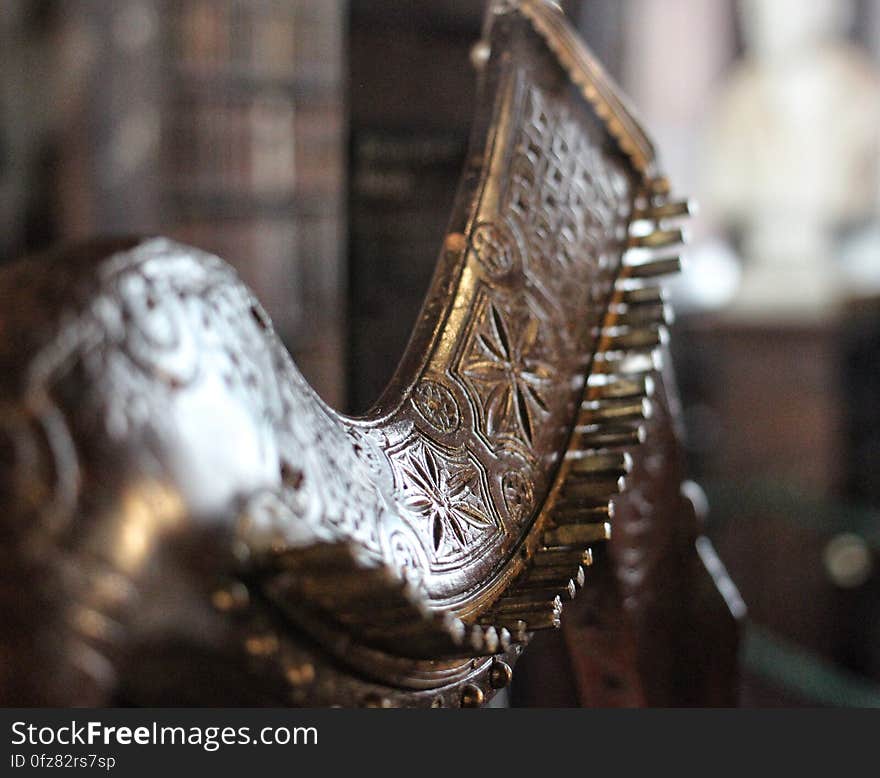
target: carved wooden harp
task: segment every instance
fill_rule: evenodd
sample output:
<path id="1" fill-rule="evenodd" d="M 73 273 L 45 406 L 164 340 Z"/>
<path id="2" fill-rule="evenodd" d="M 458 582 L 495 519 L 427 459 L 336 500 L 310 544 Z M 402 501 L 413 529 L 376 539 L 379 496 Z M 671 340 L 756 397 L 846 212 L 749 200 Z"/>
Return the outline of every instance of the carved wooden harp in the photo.
<path id="1" fill-rule="evenodd" d="M 622 98 L 552 2 L 494 2 L 488 12 L 472 146 L 432 284 L 406 353 L 388 390 L 365 418 L 348 418 L 326 407 L 299 374 L 258 303 L 221 259 L 162 239 L 94 244 L 21 261 L 0 271 L 0 531 L 2 538 L 0 573 L 0 696 L 4 705 L 180 704 L 219 705 L 477 706 L 510 682 L 513 666 L 534 632 L 559 627 L 562 607 L 591 583 L 594 554 L 622 521 L 619 546 L 599 564 L 612 582 L 592 591 L 615 625 L 632 624 L 630 644 L 610 656 L 640 677 L 639 647 L 669 639 L 637 627 L 670 590 L 666 562 L 685 581 L 697 532 L 683 498 L 672 386 L 664 369 L 667 307 L 655 278 L 677 269 L 684 204 L 671 201 L 651 145 Z M 639 702 L 670 700 L 645 691 Z"/>

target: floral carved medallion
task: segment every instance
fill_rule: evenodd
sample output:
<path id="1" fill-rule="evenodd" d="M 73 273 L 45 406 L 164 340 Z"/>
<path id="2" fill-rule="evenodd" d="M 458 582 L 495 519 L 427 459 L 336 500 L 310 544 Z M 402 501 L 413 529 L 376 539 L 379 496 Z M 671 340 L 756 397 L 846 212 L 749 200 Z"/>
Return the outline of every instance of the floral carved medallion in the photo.
<path id="1" fill-rule="evenodd" d="M 532 450 L 540 427 L 549 414 L 550 393 L 555 375 L 549 335 L 544 330 L 545 324 L 527 303 L 508 310 L 496 302 L 484 299 L 479 306 L 472 332 L 460 363 L 460 372 L 479 404 L 481 427 L 489 441 L 497 445 L 513 440 Z"/>
<path id="2" fill-rule="evenodd" d="M 502 221 L 491 221 L 477 225 L 471 237 L 470 250 L 477 261 L 490 277 L 500 277 L 512 270 L 520 260 L 521 249 L 518 238 L 510 227 Z"/>
<path id="3" fill-rule="evenodd" d="M 435 569 L 454 564 L 476 544 L 482 545 L 490 541 L 502 531 L 488 496 L 485 475 L 476 460 L 463 451 L 453 453 L 438 450 L 427 441 L 419 439 L 391 458 L 400 484 L 399 496 L 414 527 L 427 540 L 426 545 L 432 555 Z"/>
<path id="4" fill-rule="evenodd" d="M 508 513 L 515 522 L 520 522 L 527 518 L 534 506 L 534 491 L 528 475 L 521 471 L 515 470 L 507 473 L 502 480 L 502 492 Z"/>
<path id="5" fill-rule="evenodd" d="M 460 415 L 457 402 L 451 392 L 442 384 L 436 381 L 425 379 L 420 382 L 413 392 L 413 403 L 421 416 L 435 429 L 442 433 L 453 433 L 460 425 Z"/>

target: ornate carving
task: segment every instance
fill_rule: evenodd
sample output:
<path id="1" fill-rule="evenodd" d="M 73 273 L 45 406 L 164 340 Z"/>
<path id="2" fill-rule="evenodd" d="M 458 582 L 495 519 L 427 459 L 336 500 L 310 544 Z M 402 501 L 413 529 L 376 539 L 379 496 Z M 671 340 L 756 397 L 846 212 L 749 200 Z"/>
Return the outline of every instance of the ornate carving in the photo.
<path id="1" fill-rule="evenodd" d="M 460 425 L 460 414 L 457 402 L 451 391 L 440 383 L 426 378 L 418 384 L 413 393 L 413 403 L 423 418 L 438 432 L 447 434 L 454 432 Z"/>
<path id="2" fill-rule="evenodd" d="M 502 479 L 502 490 L 506 507 L 510 516 L 517 522 L 530 514 L 534 508 L 534 494 L 532 485 L 527 475 L 518 469 L 505 474 Z"/>
<path id="3" fill-rule="evenodd" d="M 553 298 L 564 303 L 588 291 L 590 305 L 600 309 L 609 292 L 614 269 L 619 261 L 620 245 L 625 240 L 631 208 L 631 183 L 621 167 L 605 154 L 583 131 L 582 126 L 569 105 L 550 99 L 534 86 L 527 90 L 521 134 L 517 142 L 508 201 L 524 235 L 529 236 L 526 269 L 536 284 L 551 288 Z"/>
<path id="4" fill-rule="evenodd" d="M 489 499 L 485 476 L 473 458 L 463 451 L 453 452 L 443 451 L 421 439 L 392 456 L 398 478 L 398 491 L 402 504 L 430 548 L 434 567 L 439 570 L 447 569 L 469 554 L 474 545 L 486 546 L 499 535 L 501 528 Z"/>
<path id="5" fill-rule="evenodd" d="M 520 8 L 553 52 L 573 83 L 578 86 L 584 99 L 594 107 L 598 116 L 603 120 L 608 131 L 615 139 L 621 151 L 626 154 L 634 168 L 646 177 L 657 176 L 656 157 L 653 145 L 643 129 L 619 96 L 618 89 L 566 21 L 558 5 L 544 0 L 520 0 Z"/>
<path id="6" fill-rule="evenodd" d="M 511 438 L 520 441 L 529 449 L 533 448 L 537 429 L 549 416 L 552 389 L 556 375 L 552 351 L 547 344 L 549 337 L 541 330 L 547 326 L 526 304 L 506 310 L 488 299 L 478 310 L 474 331 L 460 364 L 460 371 L 471 387 L 480 407 L 481 426 L 490 442 L 499 443 Z"/>
<path id="7" fill-rule="evenodd" d="M 474 258 L 491 278 L 499 278 L 506 274 L 519 265 L 521 251 L 518 237 L 514 233 L 511 227 L 503 222 L 484 222 L 477 225 L 473 231 L 470 242 L 470 250 Z"/>

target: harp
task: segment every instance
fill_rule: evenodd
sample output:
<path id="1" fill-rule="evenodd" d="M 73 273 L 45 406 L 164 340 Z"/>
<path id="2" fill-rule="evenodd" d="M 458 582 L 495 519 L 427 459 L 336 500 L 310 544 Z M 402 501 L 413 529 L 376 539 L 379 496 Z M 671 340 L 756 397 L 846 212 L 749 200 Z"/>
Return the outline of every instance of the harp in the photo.
<path id="1" fill-rule="evenodd" d="M 221 259 L 161 238 L 95 243 L 22 260 L 0 272 L 0 492 L 2 548 L 0 696 L 7 705 L 187 704 L 475 707 L 511 682 L 514 666 L 535 632 L 559 629 L 563 607 L 587 608 L 595 636 L 566 628 L 583 703 L 610 704 L 589 662 L 614 663 L 636 691 L 623 704 L 729 703 L 735 676 L 735 621 L 715 584 L 728 584 L 701 534 L 683 481 L 675 394 L 666 356 L 668 306 L 656 279 L 677 269 L 687 204 L 672 200 L 651 143 L 615 87 L 551 1 L 491 2 L 480 54 L 480 85 L 471 148 L 432 283 L 399 368 L 380 400 L 364 417 L 347 417 L 326 406 L 301 377 L 257 301 Z M 668 687 L 686 663 L 692 700 Z M 680 639 L 712 633 L 712 656 Z"/>

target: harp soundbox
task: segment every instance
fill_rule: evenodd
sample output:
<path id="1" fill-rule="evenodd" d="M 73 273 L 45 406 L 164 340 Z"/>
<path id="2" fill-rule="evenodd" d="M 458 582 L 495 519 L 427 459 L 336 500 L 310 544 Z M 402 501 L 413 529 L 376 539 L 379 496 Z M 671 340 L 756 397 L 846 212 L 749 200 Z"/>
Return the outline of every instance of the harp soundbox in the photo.
<path id="1" fill-rule="evenodd" d="M 480 85 L 470 152 L 428 295 L 394 379 L 371 412 L 352 418 L 327 408 L 298 372 L 262 308 L 228 265 L 214 256 L 161 238 L 97 243 L 20 261 L 0 271 L 0 531 L 2 535 L 0 696 L 4 705 L 190 704 L 477 707 L 511 682 L 514 666 L 535 632 L 559 629 L 563 612 L 585 602 L 564 632 L 584 704 L 730 703 L 735 677 L 735 622 L 703 563 L 728 585 L 701 534 L 683 480 L 675 395 L 666 352 L 668 307 L 657 279 L 676 270 L 687 204 L 673 200 L 651 143 L 615 87 L 552 2 L 492 2 L 478 53 Z M 608 697 L 608 664 L 615 666 L 624 697 Z"/>

